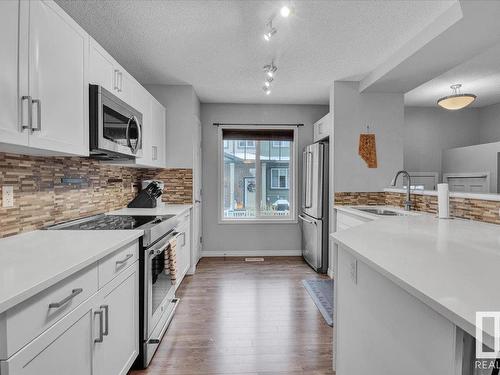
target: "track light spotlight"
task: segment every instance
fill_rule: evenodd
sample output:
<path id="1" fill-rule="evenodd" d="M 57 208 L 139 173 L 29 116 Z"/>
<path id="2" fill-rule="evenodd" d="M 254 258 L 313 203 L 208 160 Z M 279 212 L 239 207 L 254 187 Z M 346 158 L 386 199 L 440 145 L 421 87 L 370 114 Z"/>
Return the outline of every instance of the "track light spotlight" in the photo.
<path id="1" fill-rule="evenodd" d="M 277 68 L 274 64 L 273 61 L 272 63 L 263 67 L 263 68 L 265 72 L 269 78 L 274 78 L 275 74 L 277 70 Z"/>
<path id="2" fill-rule="evenodd" d="M 280 15 L 285 18 L 287 18 L 292 12 L 292 8 L 288 6 L 284 5 L 280 10 Z"/>
<path id="3" fill-rule="evenodd" d="M 263 89 L 266 95 L 270 95 L 271 94 L 271 90 L 270 87 L 268 87 L 264 86 Z"/>
<path id="4" fill-rule="evenodd" d="M 277 33 L 277 29 L 276 28 L 272 26 L 272 20 L 270 20 L 266 25 L 267 30 L 266 31 L 264 34 L 264 38 L 266 41 L 270 41 L 273 36 Z"/>

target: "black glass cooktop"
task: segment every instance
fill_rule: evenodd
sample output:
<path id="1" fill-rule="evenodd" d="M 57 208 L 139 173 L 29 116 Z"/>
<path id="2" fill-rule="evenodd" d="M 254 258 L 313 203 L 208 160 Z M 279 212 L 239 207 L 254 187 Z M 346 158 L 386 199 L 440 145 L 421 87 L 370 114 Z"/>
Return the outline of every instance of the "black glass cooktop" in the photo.
<path id="1" fill-rule="evenodd" d="M 136 229 L 141 226 L 155 220 L 156 216 L 131 216 L 99 215 L 99 216 L 83 219 L 49 227 L 48 229 L 71 230 L 117 230 Z"/>

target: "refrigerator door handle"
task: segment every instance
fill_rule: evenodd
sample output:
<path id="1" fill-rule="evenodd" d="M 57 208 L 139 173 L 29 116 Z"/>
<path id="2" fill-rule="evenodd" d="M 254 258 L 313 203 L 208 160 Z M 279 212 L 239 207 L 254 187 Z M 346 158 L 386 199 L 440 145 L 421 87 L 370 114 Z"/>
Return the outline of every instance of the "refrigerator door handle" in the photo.
<path id="1" fill-rule="evenodd" d="M 313 221 L 307 220 L 304 216 L 300 215 L 298 215 L 298 218 L 307 223 L 317 225 L 317 223 Z"/>
<path id="2" fill-rule="evenodd" d="M 307 169 L 306 178 L 306 191 L 305 208 L 311 208 L 312 206 L 312 171 L 313 157 L 313 153 L 309 151 L 307 151 L 306 160 Z"/>
<path id="3" fill-rule="evenodd" d="M 302 155 L 303 167 L 302 186 L 302 207 L 305 208 L 306 206 L 307 186 L 307 152 L 303 151 Z"/>

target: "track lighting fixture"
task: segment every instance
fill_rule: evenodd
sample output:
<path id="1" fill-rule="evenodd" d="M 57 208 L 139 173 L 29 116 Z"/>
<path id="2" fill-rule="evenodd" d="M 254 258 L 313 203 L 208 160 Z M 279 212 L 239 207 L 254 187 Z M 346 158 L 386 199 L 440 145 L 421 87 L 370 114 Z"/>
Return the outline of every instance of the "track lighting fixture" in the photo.
<path id="1" fill-rule="evenodd" d="M 280 14 L 283 18 L 287 18 L 292 12 L 292 8 L 288 6 L 284 5 L 280 10 Z"/>
<path id="2" fill-rule="evenodd" d="M 271 94 L 271 90 L 270 87 L 268 87 L 264 86 L 263 89 L 266 95 L 270 95 Z"/>
<path id="3" fill-rule="evenodd" d="M 273 78 L 269 77 L 267 77 L 264 83 L 265 88 L 266 87 L 270 87 L 271 85 L 272 80 L 273 82 Z"/>
<path id="4" fill-rule="evenodd" d="M 266 41 L 270 41 L 273 36 L 277 33 L 277 29 L 276 28 L 272 26 L 272 18 L 266 25 L 266 31 L 264 34 L 264 38 Z"/>
<path id="5" fill-rule="evenodd" d="M 277 70 L 277 68 L 272 61 L 271 64 L 264 66 L 263 68 L 265 72 L 269 78 L 274 78 L 275 74 Z"/>

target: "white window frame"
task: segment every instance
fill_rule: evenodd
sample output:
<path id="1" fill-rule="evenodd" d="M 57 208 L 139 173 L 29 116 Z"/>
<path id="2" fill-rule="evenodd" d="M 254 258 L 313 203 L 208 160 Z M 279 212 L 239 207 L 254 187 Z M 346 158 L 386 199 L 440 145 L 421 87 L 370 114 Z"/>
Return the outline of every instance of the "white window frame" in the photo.
<path id="1" fill-rule="evenodd" d="M 271 182 L 270 185 L 270 189 L 277 190 L 284 190 L 289 189 L 289 181 L 288 177 L 289 173 L 289 168 L 287 167 L 274 167 L 270 168 L 270 178 Z M 279 184 L 281 173 L 280 175 L 280 171 L 286 171 L 285 175 L 286 177 L 286 185 L 285 187 L 277 186 L 273 186 L 273 171 L 277 171 L 278 173 L 278 182 Z"/>
<path id="2" fill-rule="evenodd" d="M 260 126 L 240 125 L 218 125 L 218 140 L 217 144 L 218 150 L 218 169 L 217 173 L 218 183 L 218 224 L 267 224 L 271 223 L 282 224 L 298 223 L 297 217 L 298 201 L 298 154 L 299 134 L 297 126 L 282 126 L 264 125 Z M 293 140 L 290 151 L 290 157 L 288 169 L 289 177 L 288 181 L 292 184 L 288 187 L 290 205 L 289 216 L 285 217 L 277 216 L 273 217 L 265 216 L 254 218 L 224 218 L 224 184 L 223 180 L 224 174 L 224 164 L 223 131 L 224 129 L 232 129 L 253 130 L 257 129 L 264 130 L 281 130 L 285 129 L 293 131 Z M 262 186 L 262 175 L 260 163 L 255 162 L 257 186 Z M 261 202 L 260 190 L 257 190 L 256 202 Z M 260 144 L 256 147 L 256 155 L 260 155 Z"/>

